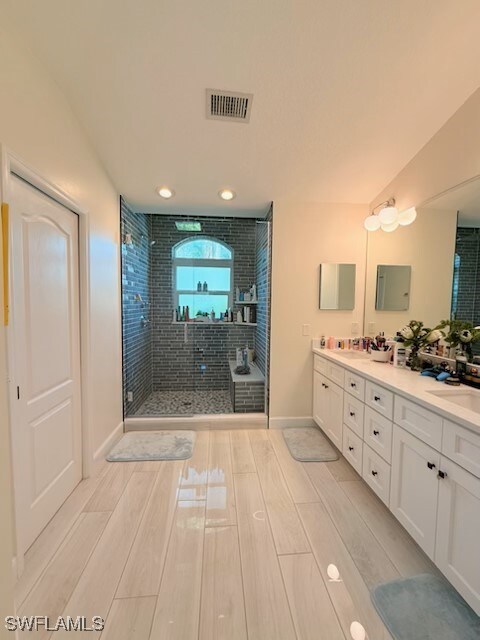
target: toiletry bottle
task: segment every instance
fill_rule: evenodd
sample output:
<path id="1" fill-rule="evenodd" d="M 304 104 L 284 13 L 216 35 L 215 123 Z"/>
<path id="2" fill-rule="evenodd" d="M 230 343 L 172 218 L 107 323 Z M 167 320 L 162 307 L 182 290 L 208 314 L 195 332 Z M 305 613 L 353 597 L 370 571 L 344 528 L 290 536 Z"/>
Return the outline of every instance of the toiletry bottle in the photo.
<path id="1" fill-rule="evenodd" d="M 204 281 L 203 286 L 203 291 L 206 292 L 208 291 L 208 285 L 206 281 Z"/>
<path id="2" fill-rule="evenodd" d="M 237 323 L 239 323 L 239 324 L 243 322 L 242 312 L 239 310 L 237 313 Z"/>
<path id="3" fill-rule="evenodd" d="M 185 312 L 185 321 L 188 322 L 189 322 L 190 318 L 189 311 L 189 307 L 187 304 Z"/>
<path id="4" fill-rule="evenodd" d="M 320 349 L 325 349 L 326 344 L 325 343 L 325 336 L 323 335 L 321 336 L 320 345 Z"/>
<path id="5" fill-rule="evenodd" d="M 197 286 L 197 292 L 202 292 L 202 285 L 201 281 L 198 281 Z"/>
<path id="6" fill-rule="evenodd" d="M 252 301 L 256 302 L 257 300 L 257 291 L 256 284 L 252 284 L 251 291 L 251 297 Z"/>
<path id="7" fill-rule="evenodd" d="M 215 312 L 213 308 L 212 309 L 210 315 L 210 316 L 212 323 L 215 319 Z"/>
<path id="8" fill-rule="evenodd" d="M 456 355 L 456 369 L 457 377 L 461 379 L 464 377 L 467 372 L 467 357 L 461 353 L 460 353 Z"/>

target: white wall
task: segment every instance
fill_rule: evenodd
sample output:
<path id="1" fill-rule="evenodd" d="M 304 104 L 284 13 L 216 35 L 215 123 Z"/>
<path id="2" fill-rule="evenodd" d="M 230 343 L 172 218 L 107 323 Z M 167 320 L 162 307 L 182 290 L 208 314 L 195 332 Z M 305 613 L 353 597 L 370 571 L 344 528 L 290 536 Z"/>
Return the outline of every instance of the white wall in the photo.
<path id="1" fill-rule="evenodd" d="M 450 317 L 457 216 L 456 211 L 418 209 L 416 222 L 407 227 L 400 227 L 391 234 L 379 231 L 368 234 L 368 243 L 365 310 L 365 333 L 369 335 L 384 331 L 386 335 L 393 335 L 412 319 L 423 321 L 428 326 L 434 326 L 444 319 Z M 411 265 L 410 305 L 408 311 L 379 311 L 375 310 L 377 265 L 381 264 Z M 371 322 L 374 326 L 372 331 Z"/>
<path id="2" fill-rule="evenodd" d="M 311 339 L 322 335 L 351 336 L 353 322 L 358 323 L 360 333 L 363 325 L 366 248 L 366 233 L 362 225 L 369 209 L 366 205 L 301 203 L 281 200 L 274 202 L 272 272 L 271 399 L 270 409 L 272 426 L 280 426 L 285 418 L 303 418 L 312 416 L 312 366 Z M 357 264 L 355 306 L 353 311 L 319 311 L 319 266 L 322 262 L 331 263 L 352 263 Z M 310 324 L 310 336 L 302 336 L 302 324 Z"/>
<path id="3" fill-rule="evenodd" d="M 90 318 L 91 334 L 89 371 L 90 417 L 94 451 L 101 446 L 122 420 L 121 389 L 121 324 L 119 278 L 119 205 L 117 193 L 60 90 L 37 62 L 10 34 L 0 10 L 0 141 L 19 157 L 49 180 L 55 183 L 89 211 L 90 227 Z M 5 329 L 0 329 L 0 501 L 1 508 L 0 527 L 0 621 L 6 614 L 12 614 L 11 573 L 12 544 L 11 537 L 12 532 L 9 441 L 6 390 Z M 4 633 L 3 622 L 0 626 L 0 634 Z"/>

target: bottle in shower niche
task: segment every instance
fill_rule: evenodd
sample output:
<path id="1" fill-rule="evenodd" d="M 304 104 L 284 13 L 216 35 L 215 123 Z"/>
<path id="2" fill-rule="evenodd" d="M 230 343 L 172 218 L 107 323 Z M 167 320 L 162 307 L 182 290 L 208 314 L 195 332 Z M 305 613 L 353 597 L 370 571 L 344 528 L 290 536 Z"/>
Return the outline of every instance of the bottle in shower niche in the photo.
<path id="1" fill-rule="evenodd" d="M 185 321 L 188 322 L 189 322 L 190 318 L 189 306 L 186 306 L 185 313 Z"/>
<path id="2" fill-rule="evenodd" d="M 243 319 L 242 312 L 239 310 L 236 317 L 237 318 L 236 322 L 240 324 L 243 323 Z"/>
<path id="3" fill-rule="evenodd" d="M 202 292 L 202 285 L 201 281 L 198 281 L 197 286 L 197 292 Z"/>
<path id="4" fill-rule="evenodd" d="M 204 281 L 203 286 L 203 292 L 208 292 L 208 285 L 206 281 Z"/>

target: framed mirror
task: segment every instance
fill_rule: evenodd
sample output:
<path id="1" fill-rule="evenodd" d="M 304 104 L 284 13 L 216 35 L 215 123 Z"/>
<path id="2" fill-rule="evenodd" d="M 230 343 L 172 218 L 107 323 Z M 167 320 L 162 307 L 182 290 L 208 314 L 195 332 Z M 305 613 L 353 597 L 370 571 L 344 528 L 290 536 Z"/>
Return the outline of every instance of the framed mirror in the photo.
<path id="1" fill-rule="evenodd" d="M 322 310 L 353 310 L 355 306 L 355 294 L 356 264 L 331 264 L 325 263 L 320 265 L 319 307 Z"/>
<path id="2" fill-rule="evenodd" d="M 392 311 L 405 311 L 409 309 L 410 299 L 411 266 L 407 265 L 377 265 L 376 297 L 375 310 Z"/>

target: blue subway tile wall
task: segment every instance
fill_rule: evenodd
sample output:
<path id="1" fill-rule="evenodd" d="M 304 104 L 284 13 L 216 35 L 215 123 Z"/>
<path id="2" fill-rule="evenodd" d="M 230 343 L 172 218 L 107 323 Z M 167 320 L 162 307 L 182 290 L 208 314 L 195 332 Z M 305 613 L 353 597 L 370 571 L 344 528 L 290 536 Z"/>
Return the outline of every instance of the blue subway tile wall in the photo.
<path id="1" fill-rule="evenodd" d="M 152 349 L 150 325 L 142 326 L 142 316 L 148 320 L 150 315 L 150 253 L 151 217 L 144 214 L 134 213 L 123 199 L 121 199 L 121 251 L 123 346 L 123 367 L 124 411 L 125 415 L 133 415 L 152 392 Z M 131 245 L 126 242 L 127 234 L 131 235 Z M 128 402 L 128 393 L 132 394 L 133 400 Z M 139 295 L 143 302 L 137 299 Z"/>

